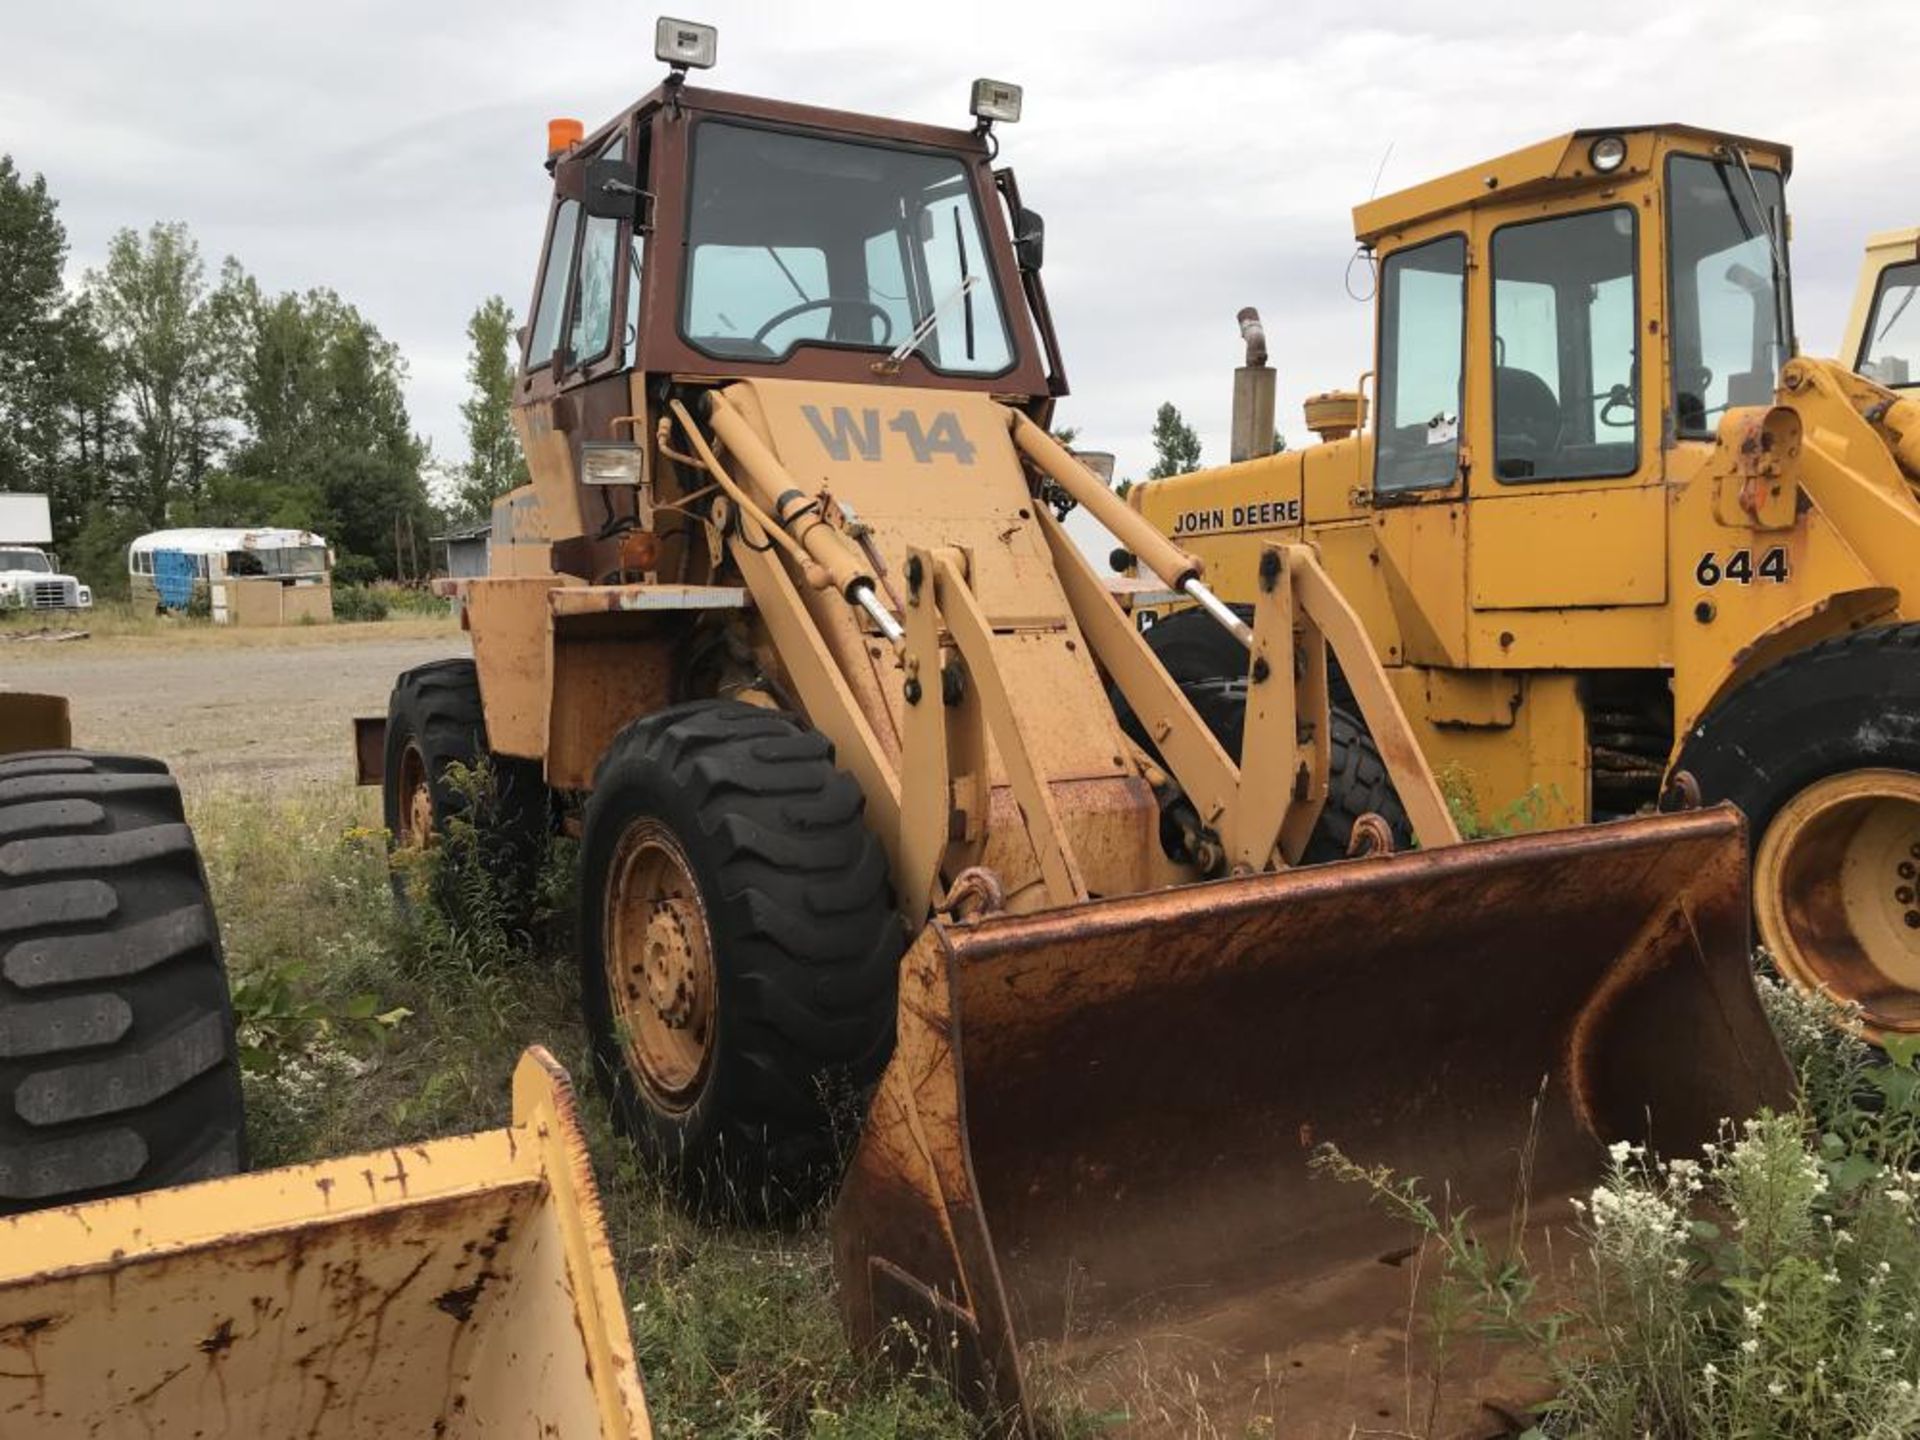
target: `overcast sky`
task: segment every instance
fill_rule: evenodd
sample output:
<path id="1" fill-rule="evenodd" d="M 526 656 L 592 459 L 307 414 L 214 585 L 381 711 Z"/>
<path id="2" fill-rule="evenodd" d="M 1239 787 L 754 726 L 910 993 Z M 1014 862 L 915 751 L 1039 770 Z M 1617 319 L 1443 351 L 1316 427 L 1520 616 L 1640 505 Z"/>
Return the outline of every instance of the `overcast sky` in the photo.
<path id="1" fill-rule="evenodd" d="M 1920 221 L 1920 3 L 1910 0 L 1827 3 L 1512 4 L 1280 3 L 873 4 L 691 0 L 678 13 L 719 24 L 719 65 L 703 84 L 829 106 L 964 126 L 969 82 L 981 74 L 1024 84 L 1027 117 L 1002 135 L 1027 201 L 1048 218 L 1047 278 L 1073 391 L 1061 418 L 1136 475 L 1151 461 L 1147 433 L 1157 403 L 1172 398 L 1200 430 L 1208 459 L 1223 459 L 1238 307 L 1260 306 L 1280 370 L 1280 428 L 1304 441 L 1298 403 L 1308 392 L 1350 384 L 1368 364 L 1368 309 L 1345 296 L 1352 205 L 1366 198 L 1385 155 L 1383 193 L 1577 127 L 1676 120 L 1791 142 L 1797 318 L 1804 348 L 1826 354 L 1836 345 L 1865 233 Z M 173 0 L 6 2 L 0 17 L 0 148 L 47 177 L 70 235 L 76 280 L 118 227 L 187 221 L 214 267 L 233 253 L 271 290 L 330 286 L 360 308 L 408 356 L 413 421 L 445 462 L 464 458 L 458 420 L 467 315 L 493 291 L 524 313 L 546 204 L 544 120 L 565 113 L 594 124 L 657 83 L 652 11 L 639 4 L 327 0 L 309 5 Z"/>

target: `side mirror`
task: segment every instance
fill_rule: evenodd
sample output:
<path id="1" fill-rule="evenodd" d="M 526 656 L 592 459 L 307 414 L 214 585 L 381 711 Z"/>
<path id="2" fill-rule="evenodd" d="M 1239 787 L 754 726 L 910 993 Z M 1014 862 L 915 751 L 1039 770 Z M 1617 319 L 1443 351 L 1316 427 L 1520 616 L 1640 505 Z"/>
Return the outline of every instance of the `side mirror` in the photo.
<path id="1" fill-rule="evenodd" d="M 595 159 L 585 162 L 582 203 L 588 217 L 632 221 L 638 230 L 650 229 L 650 195 L 634 184 L 635 172 L 624 160 Z"/>
<path id="2" fill-rule="evenodd" d="M 1018 266 L 1022 271 L 1037 272 L 1042 268 L 1044 250 L 1045 224 L 1041 215 L 1032 209 L 1022 208 L 1014 220 L 1014 247 Z"/>

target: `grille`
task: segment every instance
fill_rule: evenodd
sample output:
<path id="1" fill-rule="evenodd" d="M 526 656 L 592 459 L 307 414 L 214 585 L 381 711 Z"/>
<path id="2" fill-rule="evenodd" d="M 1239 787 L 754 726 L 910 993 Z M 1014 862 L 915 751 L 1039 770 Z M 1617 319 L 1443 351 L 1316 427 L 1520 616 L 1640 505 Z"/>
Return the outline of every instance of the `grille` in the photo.
<path id="1" fill-rule="evenodd" d="M 77 589 L 74 582 L 61 579 L 34 582 L 31 589 L 30 606 L 35 609 L 77 608 Z"/>

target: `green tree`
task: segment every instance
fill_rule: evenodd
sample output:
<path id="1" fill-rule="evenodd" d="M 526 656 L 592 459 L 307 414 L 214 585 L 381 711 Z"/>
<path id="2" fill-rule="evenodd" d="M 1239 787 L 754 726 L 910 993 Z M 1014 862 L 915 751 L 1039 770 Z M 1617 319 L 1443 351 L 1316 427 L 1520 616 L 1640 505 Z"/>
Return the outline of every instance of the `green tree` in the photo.
<path id="1" fill-rule="evenodd" d="M 1201 457 L 1201 444 L 1196 432 L 1184 421 L 1179 411 L 1170 401 L 1158 408 L 1152 431 L 1156 460 L 1148 472 L 1148 479 L 1160 479 L 1190 472 L 1199 468 Z"/>
<path id="2" fill-rule="evenodd" d="M 105 345 L 113 358 L 130 414 L 131 464 L 124 488 L 126 504 L 154 527 L 165 525 L 176 506 L 192 504 L 225 445 L 231 358 L 222 321 L 228 308 L 211 294 L 198 246 L 184 224 L 154 224 L 143 237 L 126 228 L 110 240 L 105 266 L 87 275 L 87 288 Z"/>
<path id="3" fill-rule="evenodd" d="M 66 236 L 42 175 L 26 182 L 9 155 L 0 155 L 0 490 L 52 491 L 59 444 L 62 375 L 64 370 L 65 300 L 61 277 L 67 251 Z"/>
<path id="4" fill-rule="evenodd" d="M 527 468 L 511 421 L 514 372 L 511 353 L 514 314 L 500 295 L 487 298 L 469 318 L 467 333 L 471 345 L 466 372 L 471 392 L 460 408 L 470 456 L 461 470 L 457 495 L 460 507 L 474 517 L 486 516 L 494 500 L 528 481 Z"/>
<path id="5" fill-rule="evenodd" d="M 343 557 L 390 576 L 398 573 L 405 536 L 420 540 L 429 516 L 422 473 L 426 447 L 413 435 L 404 400 L 405 364 L 396 348 L 352 306 L 327 289 L 265 297 L 252 279 L 230 265 L 219 292 L 237 342 L 233 361 L 236 409 L 245 431 L 224 471 L 211 478 L 198 513 L 211 523 L 288 525 L 320 530 Z"/>

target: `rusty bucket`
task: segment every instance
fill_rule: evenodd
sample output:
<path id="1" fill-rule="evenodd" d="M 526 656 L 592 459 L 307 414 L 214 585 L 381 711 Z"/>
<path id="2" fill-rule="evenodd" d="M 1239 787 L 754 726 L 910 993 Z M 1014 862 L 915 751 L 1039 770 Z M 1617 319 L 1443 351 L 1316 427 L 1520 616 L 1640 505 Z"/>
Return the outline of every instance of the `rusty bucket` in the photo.
<path id="1" fill-rule="evenodd" d="M 1792 1080 L 1750 983 L 1744 830 L 1736 812 L 1717 810 L 1480 843 L 1096 902 L 1068 910 L 928 927 L 903 962 L 899 1046 L 873 1104 L 833 1225 L 845 1317 L 855 1339 L 937 1359 L 972 1402 L 1016 1428 L 1056 1397 L 1113 1418 L 1125 1434 L 1429 1435 L 1501 1434 L 1529 1385 L 1511 1357 L 1474 1342 L 1433 1374 L 1419 1280 L 1435 1278 L 1412 1233 L 1355 1187 L 1313 1173 L 1308 1162 L 1323 1141 L 1364 1165 L 1385 1165 L 1505 1234 L 1523 1191 L 1532 1235 L 1568 1217 L 1567 1199 L 1594 1185 L 1615 1139 L 1689 1153 L 1729 1118 L 1790 1101 Z"/>
<path id="2" fill-rule="evenodd" d="M 0 1219 L 0 1437 L 280 1440 L 384 1436 L 515 1436 L 647 1440 L 649 1425 L 586 1149 L 564 1073 L 543 1049 L 524 1055 L 514 1077 L 514 1121 L 509 1127 L 358 1156 Z"/>

